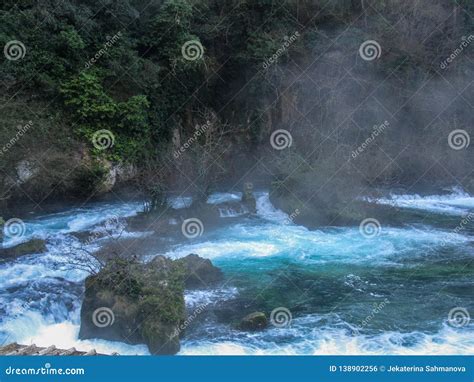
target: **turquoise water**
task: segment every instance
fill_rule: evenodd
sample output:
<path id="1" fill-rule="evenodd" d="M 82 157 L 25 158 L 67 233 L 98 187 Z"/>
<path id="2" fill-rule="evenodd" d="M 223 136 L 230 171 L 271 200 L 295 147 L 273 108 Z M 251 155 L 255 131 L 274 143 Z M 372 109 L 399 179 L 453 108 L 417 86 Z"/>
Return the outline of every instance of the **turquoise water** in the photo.
<path id="1" fill-rule="evenodd" d="M 224 225 L 195 239 L 177 242 L 163 252 L 155 252 L 175 258 L 194 253 L 210 259 L 224 271 L 225 282 L 215 289 L 187 292 L 186 300 L 190 316 L 200 305 L 206 308 L 194 317 L 182 342 L 182 354 L 474 354 L 474 329 L 472 321 L 465 319 L 461 326 L 449 320 L 451 311 L 474 315 L 474 271 L 473 220 L 463 224 L 461 230 L 452 231 L 473 208 L 473 198 L 456 190 L 449 195 L 425 198 L 414 195 L 394 196 L 372 202 L 398 204 L 403 225 L 381 222 L 381 230 L 373 237 L 364 236 L 358 227 L 323 227 L 318 230 L 310 230 L 289 222 L 287 215 L 271 206 L 267 193 L 257 193 L 257 216 L 239 217 L 227 209 L 223 218 Z M 72 270 L 63 263 L 64 250 L 74 242 L 71 232 L 94 227 L 112 217 L 134 215 L 140 208 L 140 203 L 92 205 L 80 210 L 72 210 L 26 221 L 27 236 L 50 237 L 48 253 L 29 256 L 0 265 L 0 340 L 78 348 L 87 350 L 93 347 L 104 352 L 117 351 L 122 354 L 147 354 L 146 348 L 101 340 L 81 341 L 77 339 L 84 272 Z M 283 327 L 272 325 L 262 332 L 247 333 L 233 329 L 233 322 L 247 312 L 261 310 L 269 315 L 273 310 L 282 308 L 291 316 Z M 212 196 L 208 202 L 216 204 L 237 199 L 238 194 L 219 193 Z M 89 243 L 91 250 L 100 249 L 100 241 Z M 230 315 L 221 313 L 224 307 L 230 307 Z M 139 237 L 139 233 L 127 232 L 130 236 Z"/>

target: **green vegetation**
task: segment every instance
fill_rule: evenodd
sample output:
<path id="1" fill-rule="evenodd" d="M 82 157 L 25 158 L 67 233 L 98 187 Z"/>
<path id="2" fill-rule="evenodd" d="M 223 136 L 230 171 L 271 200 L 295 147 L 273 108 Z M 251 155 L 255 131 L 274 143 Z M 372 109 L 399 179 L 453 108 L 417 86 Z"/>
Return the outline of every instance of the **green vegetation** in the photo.
<path id="1" fill-rule="evenodd" d="M 144 265 L 135 259 L 126 259 L 118 257 L 107 260 L 106 264 L 98 273 L 87 278 L 85 284 L 85 298 L 81 312 L 81 327 L 80 334 L 81 338 L 105 338 L 117 340 L 124 340 L 130 343 L 146 343 L 153 354 L 175 354 L 179 349 L 179 337 L 172 338 L 173 331 L 185 320 L 184 287 L 184 271 L 181 265 L 168 259 Z M 99 330 L 94 323 L 97 307 L 109 307 L 115 322 L 114 327 L 109 330 Z"/>
<path id="2" fill-rule="evenodd" d="M 445 79 L 456 87 L 473 77 L 469 61 L 474 51 L 468 47 L 441 75 L 439 65 L 472 30 L 473 5 L 467 1 L 442 0 L 415 2 L 407 0 L 328 0 L 308 1 L 286 0 L 155 0 L 148 3 L 136 0 L 107 2 L 60 0 L 18 2 L 7 0 L 1 5 L 0 36 L 3 44 L 16 39 L 24 44 L 27 53 L 19 60 L 4 60 L 1 66 L 2 112 L 0 140 L 4 145 L 17 135 L 18 128 L 31 120 L 34 126 L 0 154 L 0 201 L 5 205 L 32 197 L 37 203 L 47 198 L 92 196 L 108 188 L 101 185 L 114 164 L 132 165 L 136 169 L 135 184 L 151 200 L 150 209 L 160 209 L 165 191 L 190 188 L 201 198 L 220 183 L 240 179 L 259 157 L 265 160 L 268 183 L 276 181 L 293 193 L 297 186 L 301 199 L 341 168 L 355 148 L 369 136 L 373 125 L 390 119 L 391 127 L 353 164 L 357 169 L 345 168 L 332 185 L 331 194 L 358 174 L 357 185 L 410 184 L 429 169 L 426 181 L 440 181 L 458 175 L 463 162 L 470 160 L 468 152 L 455 152 L 438 143 L 453 129 L 472 126 L 472 110 L 445 84 Z M 268 143 L 271 132 L 281 127 L 290 131 L 294 141 L 289 153 L 272 151 Z M 366 40 L 377 40 L 383 50 L 380 59 L 370 62 L 359 59 L 358 48 Z M 93 136 L 100 129 L 113 133 L 114 144 L 105 150 L 93 146 Z M 172 155 L 195 134 L 196 126 L 210 125 L 177 159 Z M 19 180 L 18 163 L 23 160 L 32 168 L 31 175 Z M 433 165 L 432 158 L 446 158 L 443 170 Z M 397 158 L 397 164 L 387 162 L 387 157 Z M 432 116 L 444 111 L 436 120 Z M 191 42 L 188 52 L 183 49 Z"/>

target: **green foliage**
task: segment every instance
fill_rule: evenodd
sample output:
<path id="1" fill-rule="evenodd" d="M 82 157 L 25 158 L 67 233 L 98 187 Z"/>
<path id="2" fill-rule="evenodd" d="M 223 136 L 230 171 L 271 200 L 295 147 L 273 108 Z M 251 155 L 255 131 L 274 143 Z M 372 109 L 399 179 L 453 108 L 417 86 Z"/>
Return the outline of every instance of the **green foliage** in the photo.
<path id="1" fill-rule="evenodd" d="M 97 283 L 102 287 L 109 289 L 115 293 L 132 299 L 140 296 L 143 292 L 144 283 L 135 273 L 135 269 L 140 265 L 133 259 L 126 259 L 118 257 L 113 258 L 108 260 L 105 267 L 98 275 Z"/>
<path id="2" fill-rule="evenodd" d="M 75 132 L 91 141 L 95 132 L 100 129 L 110 130 L 114 135 L 116 142 L 111 152 L 108 153 L 109 158 L 124 161 L 136 161 L 148 147 L 150 136 L 150 129 L 147 110 L 150 104 L 146 96 L 142 95 L 131 96 L 126 102 L 116 102 L 104 89 L 99 72 L 95 70 L 84 70 L 76 77 L 64 82 L 61 87 L 61 93 L 64 98 L 64 102 L 70 109 L 78 124 Z M 96 154 L 100 153 L 96 149 Z"/>
<path id="3" fill-rule="evenodd" d="M 440 0 L 425 8 L 424 3 L 405 1 L 402 8 L 399 1 L 297 0 L 227 0 L 166 0 L 147 3 L 137 0 L 122 0 L 102 2 L 61 0 L 15 2 L 7 0 L 0 13 L 0 38 L 4 43 L 19 39 L 26 48 L 26 55 L 19 61 L 4 60 L 0 68 L 2 92 L 6 104 L 0 137 L 6 143 L 15 135 L 17 122 L 25 124 L 39 109 L 41 122 L 35 121 L 35 131 L 21 139 L 25 150 L 11 151 L 0 158 L 0 168 L 13 178 L 16 162 L 28 157 L 30 151 L 44 151 L 52 146 L 61 154 L 47 166 L 55 166 L 66 158 L 76 158 L 80 147 L 88 147 L 84 157 L 134 163 L 141 172 L 145 168 L 149 179 L 160 178 L 145 188 L 158 207 L 162 202 L 162 184 L 177 174 L 156 174 L 168 165 L 171 158 L 165 155 L 175 149 L 172 137 L 178 131 L 182 140 L 193 135 L 196 124 L 202 124 L 202 110 L 213 110 L 224 128 L 216 134 L 214 147 L 229 147 L 228 158 L 238 158 L 242 152 L 266 144 L 269 133 L 278 123 L 287 124 L 283 117 L 286 112 L 283 97 L 292 93 L 299 103 L 303 99 L 294 88 L 310 76 L 315 58 L 335 62 L 354 59 L 349 73 L 362 87 L 369 86 L 372 79 L 389 78 L 395 70 L 402 89 L 423 80 L 426 72 L 435 73 L 441 59 L 446 58 L 459 44 L 461 37 L 472 34 L 472 0 Z M 212 159 L 221 158 L 221 152 L 209 152 L 209 142 L 201 148 L 196 145 L 183 156 L 190 162 L 202 161 L 181 169 L 185 178 L 194 173 L 215 182 L 206 172 L 212 171 L 194 151 L 206 151 Z M 359 72 L 357 51 L 361 42 L 370 39 L 380 41 L 383 53 L 381 59 L 370 63 L 362 62 Z M 91 144 L 94 133 L 100 129 L 110 130 L 115 136 L 115 146 L 101 152 Z M 192 61 L 183 56 L 183 45 L 191 41 L 202 47 L 200 58 Z M 62 190 L 65 171 L 56 172 L 48 168 L 55 175 L 48 180 L 48 189 Z M 91 176 L 101 178 L 98 169 L 78 175 L 73 182 L 89 193 L 86 179 Z M 323 73 L 313 88 L 331 86 L 332 73 Z M 337 125 L 322 108 L 312 111 L 318 118 Z M 284 50 L 285 37 L 293 36 L 297 31 L 301 35 Z M 277 62 L 264 70 L 263 63 L 278 52 Z M 0 178 L 0 201 L 10 187 Z M 469 61 L 470 49 L 466 49 L 456 62 Z M 286 108 L 307 112 L 293 104 Z M 231 163 L 225 170 L 240 166 Z M 395 102 L 404 105 L 407 98 Z M 370 78 L 364 77 L 365 72 L 370 72 Z"/>
<path id="4" fill-rule="evenodd" d="M 100 164 L 95 162 L 91 165 L 87 166 L 81 166 L 75 170 L 73 177 L 73 185 L 72 189 L 75 190 L 78 196 L 87 196 L 92 194 L 97 191 L 104 180 L 107 172 L 105 168 Z"/>
<path id="5" fill-rule="evenodd" d="M 100 81 L 98 73 L 93 71 L 82 71 L 78 76 L 64 82 L 60 90 L 65 100 L 65 105 L 70 106 L 73 116 L 78 118 L 80 122 L 91 123 L 96 123 L 100 124 L 114 117 L 117 110 L 117 104 L 113 101 L 111 97 L 106 94 Z"/>
<path id="6" fill-rule="evenodd" d="M 64 43 L 64 46 L 69 49 L 73 52 L 79 51 L 85 48 L 85 44 L 82 38 L 73 26 L 68 26 L 64 29 L 66 30 L 61 31 L 59 35 Z"/>
<path id="7" fill-rule="evenodd" d="M 163 5 L 161 10 L 157 16 L 153 18 L 150 24 L 150 32 L 145 36 L 144 40 L 151 46 L 159 50 L 159 55 L 171 62 L 181 54 L 181 44 L 192 39 L 189 31 L 193 14 L 193 9 L 189 2 L 184 0 L 167 0 Z"/>

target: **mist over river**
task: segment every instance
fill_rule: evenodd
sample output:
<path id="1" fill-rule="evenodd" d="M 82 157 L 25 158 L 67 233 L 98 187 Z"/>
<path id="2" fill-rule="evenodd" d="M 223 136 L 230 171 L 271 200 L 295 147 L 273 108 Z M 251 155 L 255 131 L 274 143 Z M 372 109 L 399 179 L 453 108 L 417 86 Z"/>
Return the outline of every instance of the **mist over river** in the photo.
<path id="1" fill-rule="evenodd" d="M 293 223 L 288 215 L 274 207 L 265 191 L 256 192 L 257 213 L 252 215 L 225 207 L 219 209 L 223 225 L 205 230 L 203 235 L 192 240 L 171 238 L 166 246 L 156 249 L 155 254 L 178 258 L 194 253 L 210 260 L 225 273 L 223 283 L 213 289 L 188 291 L 185 296 L 188 315 L 201 306 L 207 307 L 189 323 L 181 343 L 181 354 L 474 354 L 474 327 L 472 320 L 452 321 L 453 316 L 474 311 L 474 221 L 474 198 L 458 188 L 443 195 L 388 195 L 383 198 L 367 200 L 375 205 L 397 207 L 403 224 L 383 221 L 373 234 L 364 234 L 359 226 L 327 227 L 311 230 Z M 4 246 L 8 247 L 35 237 L 47 239 L 47 252 L 23 256 L 0 264 L 0 343 L 14 342 L 83 350 L 95 348 L 99 353 L 148 354 L 147 346 L 100 340 L 79 340 L 80 310 L 87 272 L 69 267 L 65 258 L 66 250 L 80 240 L 72 233 L 93 231 L 108 219 L 131 217 L 143 208 L 140 202 L 115 203 L 92 203 L 85 206 L 24 220 L 26 230 L 21 238 L 5 239 Z M 260 332 L 245 332 L 237 330 L 222 318 L 222 307 L 240 307 L 268 312 L 283 307 L 292 317 L 286 326 L 272 325 Z M 241 194 L 221 192 L 211 195 L 207 202 L 219 208 L 220 203 L 239 201 Z M 193 200 L 176 197 L 169 202 L 174 209 L 186 208 Z M 120 237 L 139 240 L 150 233 L 127 230 Z M 105 241 L 99 237 L 86 243 L 88 250 L 97 251 Z"/>

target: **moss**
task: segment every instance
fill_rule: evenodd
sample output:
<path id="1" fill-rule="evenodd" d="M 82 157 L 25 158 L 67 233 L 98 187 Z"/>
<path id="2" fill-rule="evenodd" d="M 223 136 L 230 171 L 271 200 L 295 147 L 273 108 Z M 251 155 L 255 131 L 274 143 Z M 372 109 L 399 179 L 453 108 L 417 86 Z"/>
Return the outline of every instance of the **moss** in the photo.
<path id="1" fill-rule="evenodd" d="M 149 320 L 142 325 L 141 332 L 142 336 L 147 339 L 147 344 L 149 349 L 152 354 L 174 354 L 178 352 L 180 348 L 179 337 L 177 336 L 173 336 L 169 333 L 173 333 L 174 326 L 169 325 L 165 325 L 161 323 L 156 321 L 151 321 Z"/>
<path id="2" fill-rule="evenodd" d="M 174 324 L 179 323 L 184 320 L 185 310 L 184 298 L 182 293 L 173 292 L 164 290 L 156 294 L 147 296 L 140 302 L 139 307 L 140 315 L 143 320 L 147 320 L 151 318 L 163 323 Z"/>
<path id="3" fill-rule="evenodd" d="M 183 266 L 179 263 L 163 257 L 159 257 L 154 261 L 148 264 L 143 264 L 133 259 L 111 259 L 99 273 L 86 279 L 86 296 L 81 311 L 81 327 L 80 334 L 81 338 L 103 338 L 122 341 L 125 336 L 130 343 L 146 343 L 151 353 L 156 354 L 173 354 L 179 351 L 179 337 L 173 338 L 173 334 L 176 328 L 184 322 L 186 316 L 184 296 L 184 273 Z M 89 320 L 95 308 L 103 306 L 108 307 L 113 311 L 115 319 L 113 327 L 97 329 Z"/>

